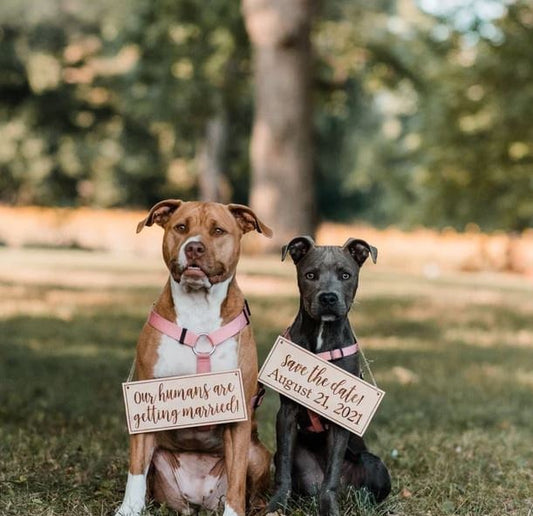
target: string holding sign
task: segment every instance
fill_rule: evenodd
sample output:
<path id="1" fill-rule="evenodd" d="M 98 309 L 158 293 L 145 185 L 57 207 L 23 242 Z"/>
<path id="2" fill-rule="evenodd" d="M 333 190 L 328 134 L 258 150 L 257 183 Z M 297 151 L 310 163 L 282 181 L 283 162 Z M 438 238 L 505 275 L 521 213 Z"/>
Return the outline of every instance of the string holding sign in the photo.
<path id="1" fill-rule="evenodd" d="M 356 434 L 362 437 L 384 396 L 385 392 L 350 373 L 308 351 L 283 337 L 279 336 L 269 354 L 259 374 L 260 381 L 278 392 Z"/>

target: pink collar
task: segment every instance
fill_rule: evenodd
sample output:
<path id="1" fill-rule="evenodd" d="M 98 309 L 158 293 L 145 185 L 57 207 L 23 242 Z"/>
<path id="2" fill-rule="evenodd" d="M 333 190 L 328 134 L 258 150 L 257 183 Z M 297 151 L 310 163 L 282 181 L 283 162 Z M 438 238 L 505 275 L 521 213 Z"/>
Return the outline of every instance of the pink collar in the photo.
<path id="1" fill-rule="evenodd" d="M 356 340 L 353 344 L 342 348 L 337 348 L 319 353 L 315 353 L 316 356 L 327 361 L 332 361 L 352 355 L 358 353 L 358 345 Z M 290 335 L 290 327 L 285 330 L 283 335 L 286 339 L 291 340 Z"/>
<path id="2" fill-rule="evenodd" d="M 247 302 L 245 301 L 244 308 L 238 316 L 227 324 L 208 334 L 197 334 L 190 330 L 179 326 L 163 317 L 153 310 L 151 311 L 147 322 L 155 329 L 177 341 L 181 344 L 191 347 L 197 358 L 197 373 L 203 373 L 210 372 L 211 368 L 211 363 L 210 356 L 214 353 L 216 346 L 237 334 L 245 328 L 250 322 L 250 310 Z M 210 347 L 206 350 L 201 350 L 198 345 L 200 337 L 205 337 Z"/>
<path id="3" fill-rule="evenodd" d="M 358 345 L 356 341 L 355 343 L 346 347 L 340 348 L 335 348 L 335 349 L 315 354 L 319 357 L 327 361 L 332 361 L 352 355 L 358 353 Z"/>

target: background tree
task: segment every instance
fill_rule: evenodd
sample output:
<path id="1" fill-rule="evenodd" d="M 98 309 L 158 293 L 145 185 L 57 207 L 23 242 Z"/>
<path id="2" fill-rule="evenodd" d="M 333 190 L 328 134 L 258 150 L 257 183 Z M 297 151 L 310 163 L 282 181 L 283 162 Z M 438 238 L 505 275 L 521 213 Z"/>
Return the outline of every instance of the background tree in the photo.
<path id="1" fill-rule="evenodd" d="M 408 227 L 416 224 L 463 229 L 467 223 L 474 222 L 484 229 L 522 229 L 533 224 L 532 207 L 528 200 L 532 193 L 530 156 L 531 126 L 529 116 L 533 67 L 528 52 L 533 34 L 531 23 L 532 9 L 530 3 L 518 1 L 505 6 L 501 3 L 481 0 L 439 12 L 424 13 L 410 0 L 400 0 L 367 6 L 354 2 L 329 3 L 318 29 L 317 48 L 329 66 L 328 73 L 341 78 L 335 97 L 339 100 L 334 110 L 320 109 L 324 121 L 334 127 L 340 124 L 339 142 L 332 154 L 319 147 L 319 156 L 330 157 L 327 168 L 337 170 L 344 192 L 329 218 L 356 214 L 379 225 L 398 224 Z M 335 196 L 335 189 L 319 188 L 326 195 Z M 332 142 L 325 138 L 324 145 Z"/>
<path id="2" fill-rule="evenodd" d="M 424 213 L 433 212 L 435 223 L 461 227 L 462 221 L 474 221 L 484 229 L 522 230 L 533 225 L 533 205 L 530 200 L 533 193 L 532 171 L 533 159 L 533 63 L 529 55 L 533 42 L 533 8 L 531 3 L 519 1 L 502 8 L 502 17 L 490 22 L 484 18 L 472 17 L 469 24 L 459 28 L 450 20 L 440 19 L 451 25 L 447 74 L 437 73 L 432 84 L 440 93 L 439 97 L 426 95 L 422 109 L 423 146 L 432 150 L 427 153 L 422 186 L 427 193 L 423 205 Z"/>
<path id="3" fill-rule="evenodd" d="M 242 202 L 246 198 L 248 186 L 246 143 L 251 110 L 247 78 L 249 71 L 249 50 L 245 31 L 237 0 L 219 0 L 211 2 L 208 10 L 200 3 L 189 0 L 157 0 L 143 4 L 135 21 L 122 35 L 122 45 L 134 43 L 140 52 L 139 61 L 129 74 L 122 77 L 117 87 L 121 90 L 122 110 L 151 128 L 157 136 L 167 167 L 167 183 L 163 195 L 201 196 L 205 199 L 230 201 L 230 197 Z"/>
<path id="4" fill-rule="evenodd" d="M 164 196 L 218 198 L 251 203 L 277 228 L 280 241 L 295 233 L 312 232 L 314 220 L 363 220 L 379 225 L 462 227 L 473 221 L 483 229 L 517 231 L 533 225 L 531 197 L 533 62 L 530 58 L 533 29 L 533 7 L 526 1 L 473 0 L 462 4 L 407 0 L 333 0 L 321 3 L 314 13 L 310 1 L 214 0 L 208 10 L 196 0 L 62 2 L 58 0 L 5 0 L 0 6 L 0 202 L 26 204 L 116 206 L 145 206 Z M 252 126 L 253 103 L 249 42 L 244 19 L 254 48 L 257 119 Z M 252 129 L 252 170 L 248 152 Z"/>
<path id="5" fill-rule="evenodd" d="M 249 36 L 253 46 L 254 65 L 255 107 L 254 120 L 250 145 L 252 176 L 250 199 L 252 206 L 260 216 L 276 229 L 274 240 L 270 245 L 276 248 L 298 234 L 313 234 L 315 220 L 312 131 L 311 68 L 312 58 L 310 36 L 313 6 L 311 0 L 297 0 L 289 2 L 282 0 L 243 0 L 243 11 Z"/>

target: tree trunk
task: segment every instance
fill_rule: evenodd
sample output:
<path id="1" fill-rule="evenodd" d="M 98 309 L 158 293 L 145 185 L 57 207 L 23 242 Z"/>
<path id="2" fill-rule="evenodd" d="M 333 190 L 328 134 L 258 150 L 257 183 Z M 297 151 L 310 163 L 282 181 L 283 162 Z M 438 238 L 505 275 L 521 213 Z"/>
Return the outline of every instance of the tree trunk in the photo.
<path id="1" fill-rule="evenodd" d="M 200 145 L 197 159 L 199 172 L 199 187 L 201 199 L 205 201 L 213 201 L 227 203 L 231 197 L 230 187 L 224 173 L 224 169 L 226 158 L 228 123 L 227 117 L 223 111 L 220 111 L 207 121 L 204 140 Z"/>
<path id="2" fill-rule="evenodd" d="M 243 10 L 247 30 L 254 49 L 255 97 L 255 116 L 251 141 L 251 155 L 252 175 L 250 200 L 252 208 L 274 231 L 274 239 L 270 243 L 273 250 L 298 235 L 314 233 L 314 208 L 311 88 L 311 56 L 310 29 L 312 14 L 312 0 L 243 0 Z"/>

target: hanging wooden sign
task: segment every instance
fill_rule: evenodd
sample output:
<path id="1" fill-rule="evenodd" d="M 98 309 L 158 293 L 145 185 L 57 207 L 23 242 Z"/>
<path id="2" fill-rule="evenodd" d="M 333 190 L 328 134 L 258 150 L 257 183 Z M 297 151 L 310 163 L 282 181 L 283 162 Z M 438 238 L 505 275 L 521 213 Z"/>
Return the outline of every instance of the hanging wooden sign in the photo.
<path id="1" fill-rule="evenodd" d="M 247 420 L 247 411 L 240 369 L 220 372 L 161 378 L 151 380 L 128 382 L 123 383 L 123 391 L 128 428 L 130 434 L 235 422 Z"/>
<path id="2" fill-rule="evenodd" d="M 288 340 L 279 336 L 260 371 L 259 380 L 264 384 L 324 417 L 360 436 L 364 434 L 380 403 L 384 396 L 385 392 L 371 385 L 352 374 L 321 358 Z"/>

